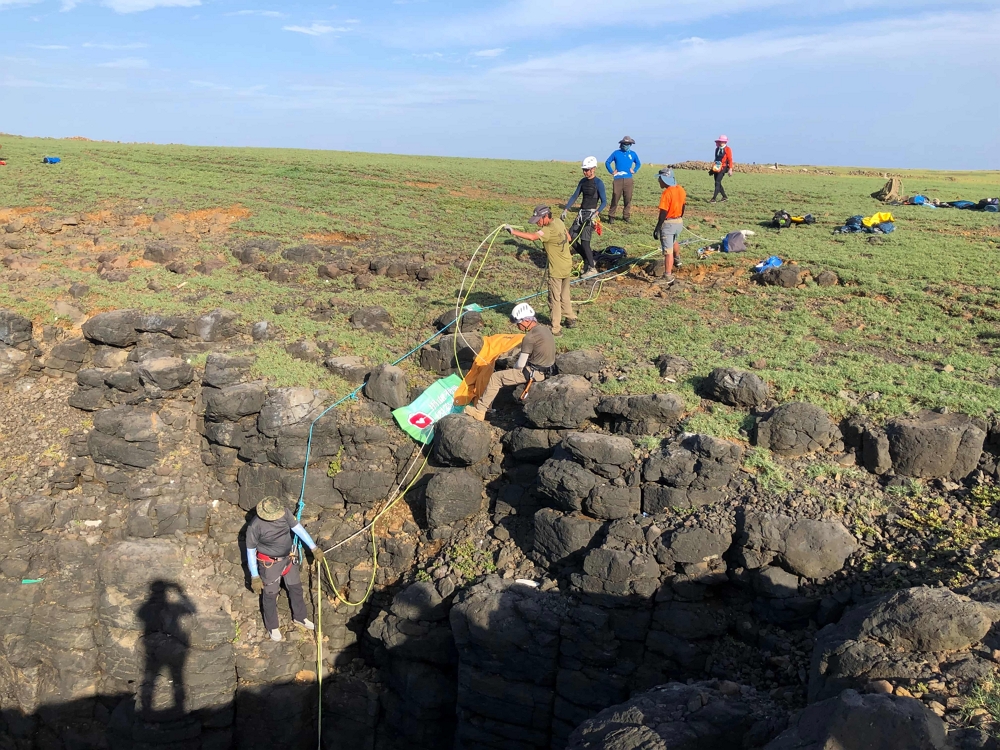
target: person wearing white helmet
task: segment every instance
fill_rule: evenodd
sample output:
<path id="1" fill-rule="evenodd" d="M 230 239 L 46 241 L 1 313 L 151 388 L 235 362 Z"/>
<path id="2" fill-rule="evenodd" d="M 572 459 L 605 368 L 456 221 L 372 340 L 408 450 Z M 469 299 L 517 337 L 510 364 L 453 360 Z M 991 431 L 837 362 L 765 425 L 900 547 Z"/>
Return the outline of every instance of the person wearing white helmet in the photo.
<path id="1" fill-rule="evenodd" d="M 563 316 L 568 329 L 576 326 L 576 316 L 572 308 L 570 292 L 573 262 L 570 246 L 572 240 L 562 220 L 553 216 L 549 206 L 540 205 L 535 207 L 533 214 L 529 222 L 539 227 L 536 232 L 525 232 L 516 230 L 509 224 L 503 228 L 515 237 L 531 241 L 541 241 L 547 258 L 548 296 L 552 334 L 556 336 L 561 335 Z"/>
<path id="2" fill-rule="evenodd" d="M 584 258 L 584 268 L 580 278 L 586 278 L 597 274 L 591 243 L 594 230 L 594 221 L 604 209 L 607 203 L 604 182 L 596 177 L 597 158 L 589 155 L 582 162 L 583 177 L 579 182 L 573 194 L 569 198 L 561 215 L 561 219 L 565 221 L 569 210 L 575 202 L 578 196 L 582 196 L 581 207 L 569 230 L 571 237 L 576 238 L 572 247 Z"/>
<path id="3" fill-rule="evenodd" d="M 512 310 L 511 319 L 524 335 L 520 349 L 520 355 L 514 368 L 494 372 L 483 393 L 474 405 L 467 406 L 463 412 L 483 422 L 487 413 L 502 387 L 519 385 L 532 380 L 539 381 L 555 373 L 555 343 L 551 329 L 539 323 L 533 308 L 528 303 L 520 303 Z"/>

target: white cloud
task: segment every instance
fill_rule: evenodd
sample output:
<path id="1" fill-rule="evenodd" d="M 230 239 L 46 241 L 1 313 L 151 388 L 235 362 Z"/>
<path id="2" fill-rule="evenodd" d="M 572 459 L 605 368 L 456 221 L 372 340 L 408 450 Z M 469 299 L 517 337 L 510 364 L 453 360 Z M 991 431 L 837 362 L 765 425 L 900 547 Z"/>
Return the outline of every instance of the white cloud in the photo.
<path id="1" fill-rule="evenodd" d="M 197 88 L 208 89 L 216 91 L 230 91 L 231 87 L 206 81 L 198 80 L 192 80 L 188 82 Z"/>
<path id="2" fill-rule="evenodd" d="M 286 17 L 286 14 L 277 11 L 267 10 L 241 10 L 224 14 L 227 16 L 257 16 L 273 18 L 282 18 Z"/>
<path id="3" fill-rule="evenodd" d="M 42 0 L 0 0 L 0 10 L 5 8 L 35 4 Z"/>
<path id="4" fill-rule="evenodd" d="M 626 30 L 679 27 L 689 23 L 710 19 L 754 14 L 769 9 L 779 9 L 789 17 L 813 16 L 876 8 L 892 12 L 899 10 L 895 0 L 834 0 L 813 4 L 798 0 L 629 0 L 616 0 L 613 13 L 609 15 L 607 0 L 509 0 L 490 8 L 414 22 L 410 18 L 397 24 L 384 24 L 379 33 L 386 43 L 409 49 L 432 46 L 436 48 L 455 46 L 474 47 L 516 39 L 549 36 L 554 33 L 587 29 Z M 941 5 L 937 0 L 910 0 L 906 11 L 911 14 L 920 8 Z M 412 0 L 393 0 L 399 5 Z M 538 18 L 546 18 L 546 23 L 538 24 Z M 990 0 L 969 0 L 985 4 Z"/>
<path id="5" fill-rule="evenodd" d="M 98 67 L 106 68 L 125 69 L 144 69 L 149 67 L 148 61 L 142 58 L 129 57 L 98 64 Z"/>
<path id="6" fill-rule="evenodd" d="M 193 7 L 201 5 L 201 0 L 102 0 L 100 4 L 119 13 L 129 13 L 146 11 L 160 7 Z"/>
<path id="7" fill-rule="evenodd" d="M 78 0 L 62 0 L 60 11 L 65 12 L 73 10 L 78 4 Z"/>
<path id="8" fill-rule="evenodd" d="M 148 44 L 136 42 L 136 43 L 117 44 L 105 43 L 94 43 L 88 42 L 81 45 L 85 48 L 91 48 L 107 50 L 124 50 L 143 49 L 148 47 Z"/>
<path id="9" fill-rule="evenodd" d="M 35 49 L 44 50 L 66 50 L 70 49 L 67 45 L 60 45 L 54 44 L 46 45 L 28 44 L 27 47 Z"/>
<path id="10" fill-rule="evenodd" d="M 333 27 L 321 22 L 315 22 L 308 26 L 300 26 L 296 25 L 284 26 L 283 30 L 314 36 L 320 36 L 331 33 L 339 33 L 348 32 L 350 29 L 343 27 Z"/>
<path id="11" fill-rule="evenodd" d="M 486 49 L 473 52 L 474 56 L 484 58 L 494 58 L 500 56 L 505 52 L 506 48 L 493 48 L 491 49 Z"/>

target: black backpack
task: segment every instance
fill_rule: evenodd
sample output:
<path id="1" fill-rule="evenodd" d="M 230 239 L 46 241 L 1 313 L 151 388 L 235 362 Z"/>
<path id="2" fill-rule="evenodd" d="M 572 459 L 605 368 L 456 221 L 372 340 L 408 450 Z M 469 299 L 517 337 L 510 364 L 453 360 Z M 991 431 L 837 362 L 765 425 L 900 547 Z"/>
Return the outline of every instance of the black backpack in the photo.
<path id="1" fill-rule="evenodd" d="M 786 210 L 779 210 L 774 213 L 772 220 L 773 226 L 779 229 L 783 228 L 787 228 L 792 225 L 791 216 Z"/>

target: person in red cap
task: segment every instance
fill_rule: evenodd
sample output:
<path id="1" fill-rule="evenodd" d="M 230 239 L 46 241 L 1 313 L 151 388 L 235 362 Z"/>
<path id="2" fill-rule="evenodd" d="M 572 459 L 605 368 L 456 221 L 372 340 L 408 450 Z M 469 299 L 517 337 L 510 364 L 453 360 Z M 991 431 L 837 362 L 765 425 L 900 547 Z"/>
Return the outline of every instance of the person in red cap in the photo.
<path id="1" fill-rule="evenodd" d="M 722 182 L 725 175 L 732 175 L 733 169 L 733 161 L 732 152 L 728 145 L 728 137 L 721 134 L 715 142 L 716 147 L 714 161 L 710 171 L 714 178 L 715 182 L 715 188 L 711 202 L 715 204 L 720 194 L 722 199 L 718 202 L 724 202 L 729 199 L 722 185 Z"/>

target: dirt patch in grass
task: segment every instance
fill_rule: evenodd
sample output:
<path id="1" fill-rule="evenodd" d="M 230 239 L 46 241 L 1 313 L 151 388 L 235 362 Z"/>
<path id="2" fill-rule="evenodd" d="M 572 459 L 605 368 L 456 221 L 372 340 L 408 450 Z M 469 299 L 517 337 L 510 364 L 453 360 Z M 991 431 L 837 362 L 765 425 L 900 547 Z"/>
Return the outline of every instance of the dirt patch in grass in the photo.
<path id="1" fill-rule="evenodd" d="M 363 241 L 369 238 L 365 235 L 359 235 L 336 231 L 331 232 L 319 233 L 308 233 L 303 236 L 305 240 L 322 244 L 345 244 Z"/>
<path id="2" fill-rule="evenodd" d="M 428 182 L 411 181 L 402 183 L 406 186 L 422 189 L 435 189 L 440 187 L 440 183 Z"/>
<path id="3" fill-rule="evenodd" d="M 0 209 L 0 223 L 7 223 L 15 220 L 19 218 L 24 218 L 27 223 L 31 224 L 34 220 L 33 214 L 38 213 L 51 212 L 52 208 L 48 206 L 29 206 L 18 208 L 8 208 Z"/>

